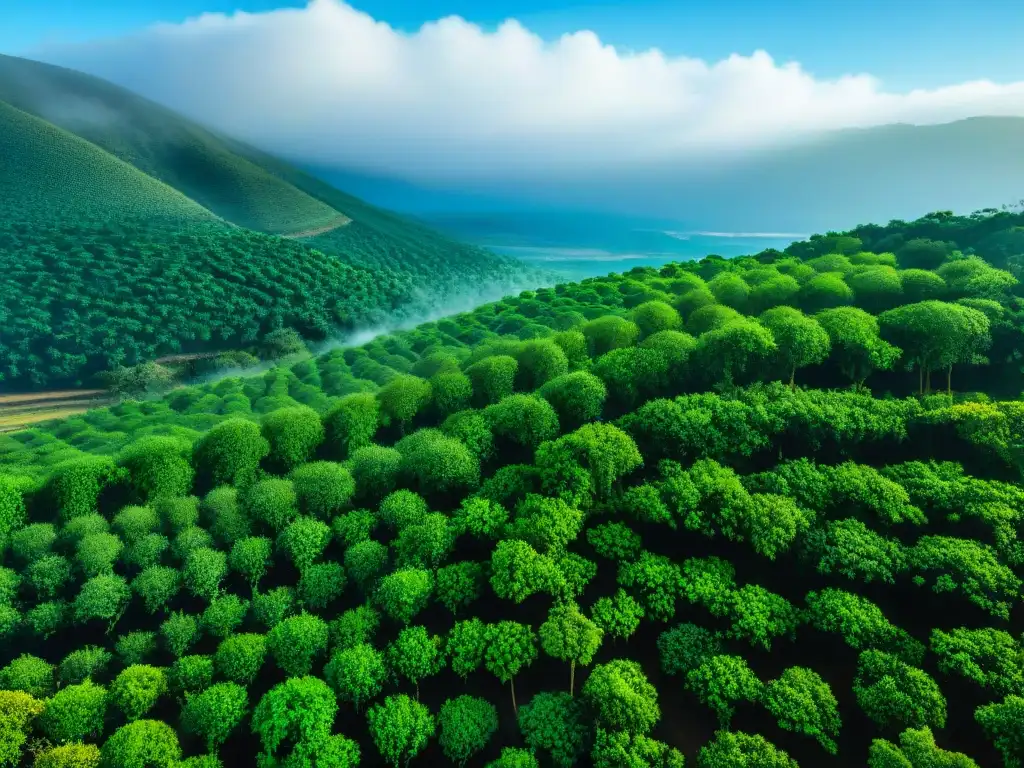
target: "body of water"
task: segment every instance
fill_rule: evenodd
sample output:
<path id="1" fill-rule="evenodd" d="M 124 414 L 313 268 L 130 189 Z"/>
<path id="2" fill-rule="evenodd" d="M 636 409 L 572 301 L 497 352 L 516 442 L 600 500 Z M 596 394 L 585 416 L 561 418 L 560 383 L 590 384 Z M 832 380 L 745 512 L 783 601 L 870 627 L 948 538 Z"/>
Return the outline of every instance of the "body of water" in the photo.
<path id="1" fill-rule="evenodd" d="M 614 272 L 622 273 L 637 266 L 659 266 L 676 261 L 698 260 L 710 254 L 731 257 L 756 253 L 769 248 L 782 249 L 795 240 L 805 239 L 809 233 L 783 232 L 722 232 L 691 229 L 674 222 L 644 221 L 588 214 L 523 213 L 519 214 L 494 213 L 429 216 L 428 223 L 461 239 L 522 260 L 573 281 Z"/>

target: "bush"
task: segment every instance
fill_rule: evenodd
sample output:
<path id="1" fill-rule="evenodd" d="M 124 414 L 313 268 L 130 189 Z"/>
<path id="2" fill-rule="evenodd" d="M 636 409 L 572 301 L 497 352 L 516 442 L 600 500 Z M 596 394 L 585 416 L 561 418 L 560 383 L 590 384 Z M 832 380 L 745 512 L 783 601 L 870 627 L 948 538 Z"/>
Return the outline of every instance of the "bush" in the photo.
<path id="1" fill-rule="evenodd" d="M 37 699 L 43 699 L 52 693 L 54 686 L 54 667 L 42 659 L 29 654 L 22 654 L 0 670 L 0 689 L 25 692 Z"/>
<path id="2" fill-rule="evenodd" d="M 181 757 L 181 751 L 176 732 L 165 723 L 153 720 L 137 720 L 119 728 L 104 744 L 101 750 L 101 768 L 176 768 Z"/>
<path id="3" fill-rule="evenodd" d="M 321 520 L 329 520 L 347 507 L 355 492 L 355 481 L 346 467 L 338 463 L 323 461 L 318 461 L 296 467 L 288 477 L 292 481 L 301 512 Z"/>
<path id="4" fill-rule="evenodd" d="M 168 690 L 166 674 L 163 670 L 149 665 L 134 664 L 128 667 L 115 678 L 110 687 L 110 701 L 122 711 L 128 720 L 137 720 L 149 711 L 160 697 Z"/>
<path id="5" fill-rule="evenodd" d="M 286 472 L 309 460 L 325 437 L 325 430 L 318 414 L 312 408 L 302 407 L 284 408 L 268 413 L 262 420 L 262 435 L 269 445 L 268 462 L 276 469 Z"/>
<path id="6" fill-rule="evenodd" d="M 230 419 L 215 426 L 203 435 L 194 447 L 192 461 L 201 482 L 209 489 L 219 485 L 234 485 L 240 487 L 251 483 L 255 478 L 260 463 L 270 452 L 270 444 L 262 435 L 259 425 L 243 419 Z"/>
<path id="7" fill-rule="evenodd" d="M 49 739 L 59 744 L 65 744 L 99 736 L 102 732 L 108 704 L 108 695 L 105 688 L 87 679 L 83 682 L 62 688 L 47 701 L 39 720 L 40 727 Z"/>

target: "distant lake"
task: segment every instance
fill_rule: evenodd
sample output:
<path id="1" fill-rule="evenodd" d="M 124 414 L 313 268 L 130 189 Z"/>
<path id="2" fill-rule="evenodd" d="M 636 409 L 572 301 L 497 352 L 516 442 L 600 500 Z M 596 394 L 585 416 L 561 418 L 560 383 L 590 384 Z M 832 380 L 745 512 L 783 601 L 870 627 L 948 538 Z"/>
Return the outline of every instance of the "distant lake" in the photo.
<path id="1" fill-rule="evenodd" d="M 621 273 L 638 266 L 658 267 L 673 261 L 698 260 L 710 254 L 730 257 L 756 253 L 769 248 L 783 249 L 795 240 L 805 239 L 808 234 L 784 232 L 713 232 L 687 229 L 678 223 L 640 221 L 589 214 L 468 214 L 425 217 L 428 223 L 461 239 L 522 260 L 534 266 L 552 271 L 572 281 L 613 272 Z"/>

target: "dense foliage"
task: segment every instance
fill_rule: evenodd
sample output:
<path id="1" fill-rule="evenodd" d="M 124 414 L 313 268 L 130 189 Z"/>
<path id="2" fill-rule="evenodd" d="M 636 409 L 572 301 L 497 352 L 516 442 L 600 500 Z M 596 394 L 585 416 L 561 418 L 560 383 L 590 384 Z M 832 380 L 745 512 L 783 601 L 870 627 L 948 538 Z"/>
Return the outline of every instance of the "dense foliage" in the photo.
<path id="1" fill-rule="evenodd" d="M 973 255 L 907 241 L 888 254 L 845 235 L 832 235 L 753 257 L 650 268 L 535 291 L 263 374 L 175 390 L 164 398 L 120 404 L 0 440 L 1 631 L 5 640 L 0 699 L 7 730 L 0 757 L 13 765 L 33 746 L 39 764 L 191 765 L 183 757 L 273 765 L 438 764 L 652 766 L 1017 766 L 1024 757 L 1024 649 L 1021 596 L 1024 573 L 1024 409 L 1014 400 L 1019 374 L 1015 277 Z"/>

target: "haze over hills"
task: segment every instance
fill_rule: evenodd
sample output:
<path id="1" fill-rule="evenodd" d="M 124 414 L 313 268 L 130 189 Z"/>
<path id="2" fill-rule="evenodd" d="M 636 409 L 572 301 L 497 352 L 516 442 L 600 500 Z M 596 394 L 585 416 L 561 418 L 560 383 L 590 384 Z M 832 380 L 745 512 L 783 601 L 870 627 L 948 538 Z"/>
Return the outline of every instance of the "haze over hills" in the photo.
<path id="1" fill-rule="evenodd" d="M 362 202 L 260 151 L 214 133 L 150 101 L 89 75 L 22 59 L 0 56 L 0 259 L 0 381 L 6 387 L 83 384 L 94 373 L 119 365 L 134 365 L 168 353 L 228 350 L 249 346 L 270 330 L 289 326 L 313 341 L 358 328 L 497 297 L 520 285 L 537 283 L 515 260 L 454 241 L 419 224 Z"/>
<path id="2" fill-rule="evenodd" d="M 733 156 L 708 156 L 704 162 L 635 168 L 620 174 L 606 173 L 546 180 L 542 183 L 503 183 L 430 186 L 408 180 L 327 168 L 317 168 L 314 172 L 375 202 L 389 200 L 396 209 L 445 224 L 450 231 L 476 239 L 481 219 L 474 214 L 486 213 L 496 233 L 540 209 L 551 219 L 558 210 L 575 219 L 581 209 L 631 220 L 669 220 L 676 228 L 733 232 L 807 232 L 848 228 L 867 221 L 909 220 L 936 209 L 970 211 L 1015 202 L 1024 197 L 1024 117 L 977 117 L 942 124 L 918 126 L 902 124 L 828 132 L 811 142 Z M 544 216 L 537 221 L 543 230 Z"/>

